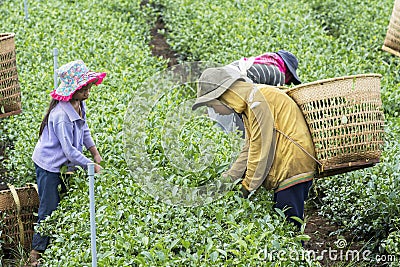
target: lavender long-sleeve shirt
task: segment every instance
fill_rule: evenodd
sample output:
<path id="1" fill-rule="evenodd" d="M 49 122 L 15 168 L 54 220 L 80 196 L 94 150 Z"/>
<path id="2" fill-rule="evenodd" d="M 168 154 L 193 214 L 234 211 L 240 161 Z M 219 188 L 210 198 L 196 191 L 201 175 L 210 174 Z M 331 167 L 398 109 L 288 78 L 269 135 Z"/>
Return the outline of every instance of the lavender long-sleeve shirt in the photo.
<path id="1" fill-rule="evenodd" d="M 84 103 L 81 103 L 83 119 L 81 118 L 70 103 L 60 101 L 50 113 L 47 126 L 45 127 L 41 136 L 33 152 L 32 160 L 40 167 L 50 172 L 60 172 L 60 168 L 65 165 L 69 167 L 80 166 L 86 168 L 87 164 L 93 162 L 81 153 L 84 145 L 87 149 L 95 145 L 86 122 L 86 115 Z"/>

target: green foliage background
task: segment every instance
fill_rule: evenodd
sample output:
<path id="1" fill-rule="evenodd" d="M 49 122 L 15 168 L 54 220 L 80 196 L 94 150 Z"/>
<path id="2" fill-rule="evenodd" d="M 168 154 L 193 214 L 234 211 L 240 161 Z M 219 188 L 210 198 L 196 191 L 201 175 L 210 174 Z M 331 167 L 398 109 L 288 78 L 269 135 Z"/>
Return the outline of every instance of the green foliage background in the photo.
<path id="1" fill-rule="evenodd" d="M 295 233 L 279 213 L 273 210 L 270 192 L 261 191 L 253 201 L 242 201 L 234 191 L 209 206 L 194 208 L 171 207 L 156 201 L 142 191 L 131 177 L 124 158 L 123 136 L 124 114 L 132 97 L 141 87 L 141 83 L 168 66 L 165 60 L 153 57 L 149 46 L 150 30 L 158 15 L 162 14 L 167 29 L 166 36 L 171 47 L 179 54 L 182 61 L 211 61 L 225 64 L 244 56 L 285 49 L 294 53 L 299 59 L 299 75 L 303 82 L 362 73 L 382 73 L 382 96 L 387 123 L 387 143 L 381 164 L 374 168 L 316 181 L 316 188 L 325 192 L 320 204 L 321 211 L 325 216 L 362 235 L 373 238 L 374 249 L 398 255 L 399 240 L 399 186 L 400 94 L 399 59 L 381 50 L 393 6 L 393 1 L 298 0 L 294 1 L 275 1 L 169 0 L 151 1 L 144 6 L 138 1 L 117 0 L 109 1 L 29 1 L 29 21 L 24 20 L 23 1 L 0 1 L 0 32 L 16 32 L 17 60 L 22 96 L 23 114 L 1 120 L 4 134 L 15 147 L 8 151 L 7 168 L 21 185 L 35 180 L 33 163 L 30 158 L 37 139 L 38 128 L 49 101 L 49 94 L 53 85 L 52 49 L 58 47 L 60 64 L 79 58 L 85 61 L 91 69 L 108 73 L 104 83 L 94 89 L 88 103 L 89 122 L 94 138 L 103 157 L 105 171 L 96 181 L 96 196 L 99 266 L 259 266 L 312 266 L 318 263 L 288 260 L 265 261 L 261 252 L 281 249 L 285 251 L 302 250 L 300 240 L 306 238 Z M 70 190 L 44 229 L 55 237 L 53 243 L 45 255 L 47 266 L 90 266 L 88 190 L 85 174 L 80 172 L 70 183 Z"/>
<path id="2" fill-rule="evenodd" d="M 366 1 L 280 1 L 276 2 L 262 1 L 207 1 L 201 7 L 191 0 L 163 0 L 164 8 L 160 8 L 169 31 L 168 37 L 173 48 L 187 60 L 204 60 L 211 59 L 225 64 L 244 56 L 257 55 L 266 51 L 289 50 L 297 56 L 299 61 L 299 74 L 303 83 L 328 78 L 364 73 L 379 73 L 383 75 L 381 82 L 382 98 L 387 121 L 386 128 L 386 144 L 381 164 L 373 168 L 316 181 L 315 186 L 323 195 L 320 205 L 322 214 L 343 226 L 342 230 L 349 230 L 369 241 L 368 247 L 376 251 L 393 253 L 399 255 L 394 244 L 399 244 L 399 235 L 400 191 L 399 134 L 400 94 L 398 88 L 400 79 L 399 72 L 399 58 L 381 50 L 393 6 L 393 1 L 384 1 L 379 6 Z"/>

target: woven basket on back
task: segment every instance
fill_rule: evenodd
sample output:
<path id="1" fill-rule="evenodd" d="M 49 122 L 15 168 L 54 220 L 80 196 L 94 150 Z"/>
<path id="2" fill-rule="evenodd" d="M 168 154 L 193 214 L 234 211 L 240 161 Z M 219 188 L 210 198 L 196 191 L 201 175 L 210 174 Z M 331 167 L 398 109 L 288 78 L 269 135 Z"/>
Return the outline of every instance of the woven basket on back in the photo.
<path id="1" fill-rule="evenodd" d="M 36 185 L 29 185 L 20 188 L 16 188 L 9 184 L 9 190 L 4 190 L 0 191 L 0 216 L 1 226 L 0 230 L 2 231 L 1 238 L 5 242 L 1 245 L 6 249 L 16 249 L 20 243 L 26 250 L 30 250 L 34 229 L 34 225 L 37 220 L 37 215 L 39 203 L 39 199 Z"/>
<path id="2" fill-rule="evenodd" d="M 16 63 L 16 53 L 15 48 L 14 33 L 0 33 L 0 118 L 5 117 L 12 115 L 19 114 L 21 111 L 21 95 L 18 80 L 17 68 Z"/>
<path id="3" fill-rule="evenodd" d="M 384 118 L 380 93 L 380 74 L 362 74 L 322 80 L 296 86 L 288 90 L 287 94 L 297 103 L 303 113 L 311 134 L 315 149 L 316 158 L 320 163 L 318 177 L 328 176 L 372 166 L 379 161 L 384 141 Z"/>
<path id="4" fill-rule="evenodd" d="M 383 50 L 397 56 L 400 56 L 400 0 L 395 0 L 387 32 L 382 49 Z"/>

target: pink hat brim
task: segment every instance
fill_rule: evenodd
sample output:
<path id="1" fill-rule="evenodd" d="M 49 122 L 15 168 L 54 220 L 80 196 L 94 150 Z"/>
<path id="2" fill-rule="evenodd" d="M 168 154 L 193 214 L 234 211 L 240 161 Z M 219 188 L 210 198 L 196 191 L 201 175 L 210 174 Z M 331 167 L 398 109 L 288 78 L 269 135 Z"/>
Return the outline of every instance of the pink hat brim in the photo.
<path id="1" fill-rule="evenodd" d="M 57 94 L 56 89 L 51 92 L 50 95 L 53 99 L 66 102 L 70 100 L 75 92 L 79 90 L 84 86 L 95 81 L 97 82 L 95 84 L 96 86 L 102 83 L 104 78 L 105 78 L 106 74 L 105 72 L 101 73 L 92 72 L 88 72 L 89 76 L 92 76 L 84 83 L 80 85 L 73 91 L 68 96 L 64 96 Z"/>

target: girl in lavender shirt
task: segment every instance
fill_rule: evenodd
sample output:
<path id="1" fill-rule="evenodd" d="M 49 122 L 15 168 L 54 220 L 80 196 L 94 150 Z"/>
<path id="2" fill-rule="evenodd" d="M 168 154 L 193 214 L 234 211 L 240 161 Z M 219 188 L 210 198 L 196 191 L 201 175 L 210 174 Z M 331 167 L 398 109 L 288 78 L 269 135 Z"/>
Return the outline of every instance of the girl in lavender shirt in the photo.
<path id="1" fill-rule="evenodd" d="M 62 181 L 60 175 L 60 170 L 64 165 L 71 171 L 78 166 L 86 168 L 88 163 L 95 162 L 95 172 L 99 173 L 101 168 L 99 164 L 102 159 L 91 136 L 89 128 L 86 120 L 86 111 L 84 102 L 89 96 L 89 92 L 92 86 L 101 84 L 107 73 L 97 73 L 88 70 L 83 61 L 79 60 L 68 63 L 59 68 L 58 73 L 61 82 L 59 87 L 50 93 L 52 99 L 50 103 L 49 108 L 41 124 L 39 132 L 39 139 L 34 150 L 32 158 L 34 162 L 40 202 L 38 213 L 38 224 L 53 212 L 57 207 L 60 200 L 58 189 L 59 185 L 65 189 L 65 186 Z M 32 242 L 32 250 L 30 254 L 31 266 L 37 266 L 40 255 L 47 247 L 49 243 L 49 236 L 43 236 L 39 233 L 35 232 Z M 83 154 L 83 146 L 92 154 L 93 161 Z"/>

